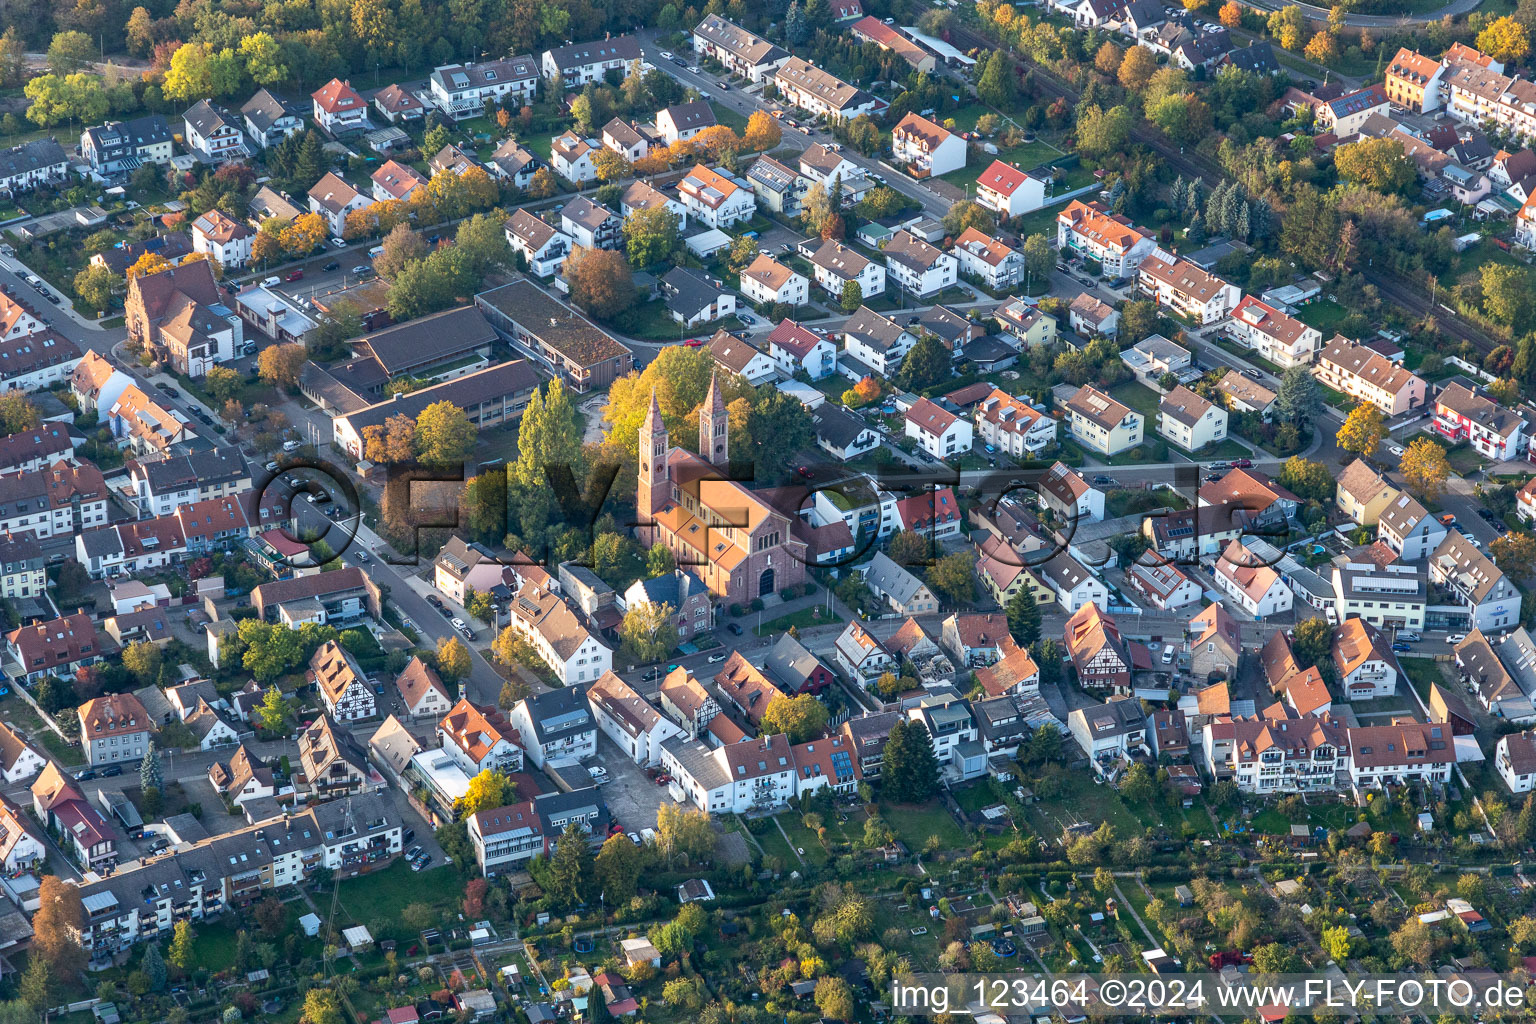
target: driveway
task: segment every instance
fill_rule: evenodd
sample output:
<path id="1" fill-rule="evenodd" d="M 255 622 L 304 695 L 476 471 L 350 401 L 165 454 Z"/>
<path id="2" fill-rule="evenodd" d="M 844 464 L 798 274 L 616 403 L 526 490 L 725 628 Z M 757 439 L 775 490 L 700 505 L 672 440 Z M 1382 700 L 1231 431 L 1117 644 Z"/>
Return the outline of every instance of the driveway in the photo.
<path id="1" fill-rule="evenodd" d="M 615 820 L 627 833 L 655 827 L 659 808 L 663 802 L 672 803 L 667 786 L 658 785 L 615 744 L 605 734 L 598 732 L 598 755 L 595 762 L 603 765 L 609 773 L 609 782 L 603 788 L 603 795 Z"/>

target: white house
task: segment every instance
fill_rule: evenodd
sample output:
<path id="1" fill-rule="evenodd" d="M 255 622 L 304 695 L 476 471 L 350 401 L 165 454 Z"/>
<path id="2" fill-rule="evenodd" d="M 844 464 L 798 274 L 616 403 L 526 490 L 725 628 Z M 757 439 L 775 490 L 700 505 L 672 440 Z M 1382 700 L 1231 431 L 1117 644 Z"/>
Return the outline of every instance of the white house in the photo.
<path id="1" fill-rule="evenodd" d="M 655 120 L 656 129 L 668 145 L 692 138 L 702 131 L 718 124 L 713 109 L 707 101 L 698 100 L 666 107 L 657 113 Z"/>
<path id="2" fill-rule="evenodd" d="M 904 435 L 915 439 L 919 447 L 936 459 L 945 459 L 961 455 L 970 450 L 973 438 L 973 425 L 963 418 L 942 408 L 927 398 L 921 398 L 905 412 Z"/>
<path id="3" fill-rule="evenodd" d="M 895 668 L 895 659 L 882 642 L 875 637 L 857 619 L 849 622 L 834 644 L 834 659 L 840 668 L 858 685 L 866 686 L 878 679 L 881 674 Z"/>
<path id="4" fill-rule="evenodd" d="M 1360 618 L 1350 618 L 1339 625 L 1332 640 L 1332 657 L 1338 682 L 1342 688 L 1346 699 L 1350 701 L 1394 696 L 1398 674 L 1396 660 L 1384 635 L 1371 624 Z"/>
<path id="5" fill-rule="evenodd" d="M 993 210 L 1005 218 L 1016 217 L 1040 209 L 1044 204 L 1046 187 L 1044 181 L 1000 160 L 994 160 L 982 173 L 977 181 L 976 203 Z"/>
<path id="6" fill-rule="evenodd" d="M 1192 580 L 1171 561 L 1159 560 L 1151 564 L 1137 562 L 1125 569 L 1126 584 L 1158 610 L 1170 611 L 1203 600 L 1203 591 L 1199 584 Z"/>
<path id="7" fill-rule="evenodd" d="M 975 408 L 974 416 L 977 433 L 982 442 L 1017 458 L 1033 458 L 1046 447 L 1056 442 L 1058 424 L 1056 420 L 1019 399 L 997 388 L 993 389 Z"/>
<path id="8" fill-rule="evenodd" d="M 677 736 L 663 744 L 662 768 L 677 781 L 672 784 L 685 800 L 712 814 L 730 814 L 766 810 L 782 806 L 798 792 L 793 752 L 784 733 L 771 736 L 713 747 L 700 740 Z"/>
<path id="9" fill-rule="evenodd" d="M 770 75 L 789 59 L 790 54 L 782 48 L 748 31 L 716 14 L 707 14 L 692 33 L 692 47 L 699 55 L 715 59 L 732 71 L 754 83 L 760 82 L 765 75 Z"/>
<path id="10" fill-rule="evenodd" d="M 578 89 L 589 82 L 601 82 L 609 71 L 625 71 L 632 63 L 644 59 L 639 44 L 634 36 L 620 35 L 584 43 L 568 44 L 545 51 L 542 56 L 541 65 L 544 77 L 551 80 L 558 78 L 567 90 Z"/>
<path id="11" fill-rule="evenodd" d="M 639 766 L 653 766 L 661 763 L 663 742 L 686 734 L 682 728 L 663 715 L 611 670 L 589 687 L 587 695 L 597 726 Z"/>
<path id="12" fill-rule="evenodd" d="M 1138 286 L 1142 292 L 1154 298 L 1157 303 L 1201 324 L 1213 324 L 1229 316 L 1242 299 L 1241 289 L 1158 247 L 1139 266 Z"/>
<path id="13" fill-rule="evenodd" d="M 1058 250 L 1075 252 L 1098 261 L 1105 276 L 1111 280 L 1121 280 L 1135 275 L 1143 262 L 1156 246 L 1155 240 L 1133 227 L 1127 218 L 1110 212 L 1098 202 L 1085 203 L 1074 199 L 1056 216 Z"/>
<path id="14" fill-rule="evenodd" d="M 1321 345 L 1320 332 L 1252 296 L 1245 296 L 1232 312 L 1231 319 L 1224 329 L 1232 339 L 1282 368 L 1309 364 Z"/>
<path id="15" fill-rule="evenodd" d="M 862 306 L 842 325 L 846 352 L 881 375 L 890 377 L 895 375 L 906 355 L 916 343 L 916 337 L 893 319 Z"/>
<path id="16" fill-rule="evenodd" d="M 887 275 L 902 290 L 918 298 L 928 298 L 955 284 L 958 274 L 958 261 L 956 257 L 932 245 L 903 228 L 892 236 L 883 250 L 886 262 Z"/>
<path id="17" fill-rule="evenodd" d="M 1069 614 L 1075 614 L 1086 605 L 1108 606 L 1109 594 L 1106 585 L 1091 571 L 1067 551 L 1060 551 L 1046 562 L 1033 567 L 1040 578 L 1055 594 L 1058 605 Z"/>
<path id="18" fill-rule="evenodd" d="M 1259 618 L 1288 610 L 1292 607 L 1294 595 L 1278 572 L 1234 539 L 1228 545 L 1216 563 L 1214 577 L 1219 587 L 1249 614 Z"/>
<path id="19" fill-rule="evenodd" d="M 428 81 L 430 97 L 436 107 L 451 118 L 472 117 L 482 114 L 487 101 L 499 102 L 505 100 L 521 105 L 531 103 L 535 96 L 540 75 L 539 65 L 531 55 L 519 55 L 481 63 L 451 64 L 434 69 Z"/>
<path id="20" fill-rule="evenodd" d="M 1071 712 L 1068 718 L 1068 730 L 1084 754 L 1096 765 L 1129 757 L 1142 751 L 1146 744 L 1147 734 L 1146 715 L 1139 701 L 1133 698 L 1116 697 L 1103 704 L 1080 708 Z"/>
<path id="21" fill-rule="evenodd" d="M 1181 384 L 1160 399 L 1158 433 L 1187 451 L 1194 451 L 1226 439 L 1229 414 L 1225 409 L 1211 402 Z"/>
<path id="22" fill-rule="evenodd" d="M 368 104 L 348 82 L 334 77 L 331 81 L 312 94 L 312 114 L 317 125 L 324 131 L 334 137 L 369 130 L 372 126 L 368 116 Z"/>
<path id="23" fill-rule="evenodd" d="M 353 211 L 372 205 L 372 197 L 359 192 L 333 172 L 328 172 L 308 191 L 309 210 L 325 219 L 334 239 L 343 237 L 347 215 Z"/>
<path id="24" fill-rule="evenodd" d="M 587 698 L 588 684 L 572 684 L 535 694 L 518 702 L 507 715 L 508 723 L 516 730 L 523 750 L 535 766 L 542 768 L 549 762 L 566 763 L 582 761 L 597 753 L 597 722 Z M 599 675 L 609 673 L 605 667 Z"/>
<path id="25" fill-rule="evenodd" d="M 1536 785 L 1536 729 L 1502 735 L 1496 743 L 1494 764 L 1499 774 L 1513 794 L 1529 793 Z"/>
<path id="26" fill-rule="evenodd" d="M 1408 493 L 1403 492 L 1390 501 L 1379 517 L 1377 538 L 1398 554 L 1401 561 L 1411 563 L 1423 561 L 1447 536 L 1449 529 Z"/>
<path id="27" fill-rule="evenodd" d="M 216 209 L 211 209 L 194 220 L 191 231 L 194 251 L 207 254 L 225 268 L 241 268 L 250 260 L 255 233 L 247 224 L 232 219 Z"/>
<path id="28" fill-rule="evenodd" d="M 759 348 L 721 329 L 710 340 L 709 349 L 717 365 L 728 372 L 739 375 L 755 386 L 777 377 L 777 367 L 771 355 Z"/>
<path id="29" fill-rule="evenodd" d="M 803 370 L 815 381 L 834 374 L 837 349 L 834 343 L 826 337 L 792 320 L 783 320 L 768 335 L 768 353 L 775 364 L 787 377 Z"/>
<path id="30" fill-rule="evenodd" d="M 956 240 L 949 252 L 958 260 L 958 269 L 961 274 L 981 280 L 987 287 L 995 291 L 1005 291 L 1023 282 L 1025 274 L 1025 261 L 1022 253 L 974 227 L 968 227 Z"/>
<path id="31" fill-rule="evenodd" d="M 556 594 L 534 586 L 524 586 L 509 606 L 510 626 L 531 643 L 545 663 L 565 685 L 593 682 L 612 667 L 612 651 L 587 630 L 567 603 Z"/>
<path id="32" fill-rule="evenodd" d="M 551 166 L 558 175 L 577 185 L 583 185 L 597 180 L 597 172 L 593 159 L 598 150 L 591 143 L 569 131 L 552 139 L 551 148 Z"/>
<path id="33" fill-rule="evenodd" d="M 216 107 L 206 98 L 196 103 L 183 114 L 184 132 L 183 137 L 189 150 L 209 162 L 220 162 L 245 159 L 249 154 L 239 122 L 232 116 Z"/>
<path id="34" fill-rule="evenodd" d="M 897 163 L 905 164 L 916 177 L 940 176 L 965 167 L 967 153 L 965 139 L 917 113 L 909 113 L 892 129 L 891 138 L 893 158 Z"/>
<path id="35" fill-rule="evenodd" d="M 306 677 L 319 691 L 328 713 L 338 721 L 355 721 L 372 717 L 376 712 L 375 694 L 365 674 L 351 653 L 334 640 L 322 644 L 311 658 Z"/>
<path id="36" fill-rule="evenodd" d="M 509 244 L 515 253 L 521 254 L 525 258 L 530 273 L 538 277 L 548 277 L 558 272 L 572 248 L 572 239 L 526 209 L 519 208 L 504 224 L 505 233 Z"/>
<path id="37" fill-rule="evenodd" d="M 809 296 L 809 280 L 769 255 L 759 254 L 750 265 L 740 272 L 741 292 L 751 303 L 759 305 L 783 304 L 798 306 L 807 304 Z"/>
<path id="38" fill-rule="evenodd" d="M 864 300 L 885 292 L 886 270 L 879 264 L 866 258 L 853 249 L 835 240 L 828 239 L 823 241 L 809 256 L 818 285 L 837 301 L 841 299 L 845 285 L 849 282 L 858 283 Z"/>
<path id="39" fill-rule="evenodd" d="M 804 151 L 799 158 L 800 173 L 807 178 L 830 189 L 837 179 L 847 180 L 861 173 L 860 167 L 843 155 L 840 144 L 832 143 L 827 145 L 815 144 Z"/>
<path id="40" fill-rule="evenodd" d="M 7 784 L 16 784 L 30 778 L 43 770 L 47 763 L 43 755 L 23 738 L 8 724 L 0 723 L 0 776 Z"/>
<path id="41" fill-rule="evenodd" d="M 678 195 L 686 210 L 703 223 L 713 228 L 723 229 L 751 219 L 756 209 L 755 196 L 751 189 L 744 187 L 699 163 L 678 183 Z"/>

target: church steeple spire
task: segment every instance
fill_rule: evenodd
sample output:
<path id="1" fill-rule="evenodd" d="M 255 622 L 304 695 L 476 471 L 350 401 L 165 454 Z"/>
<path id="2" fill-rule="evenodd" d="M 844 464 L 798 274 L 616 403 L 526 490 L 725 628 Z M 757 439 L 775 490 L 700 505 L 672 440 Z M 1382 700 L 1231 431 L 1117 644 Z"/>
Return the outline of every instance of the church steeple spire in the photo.
<path id="1" fill-rule="evenodd" d="M 726 465 L 729 461 L 728 440 L 729 417 L 718 381 L 718 372 L 712 372 L 709 391 L 700 409 L 699 420 L 700 437 L 699 446 L 700 455 L 713 465 Z"/>
<path id="2" fill-rule="evenodd" d="M 638 502 L 643 515 L 652 515 L 662 507 L 670 497 L 668 479 L 667 454 L 669 447 L 668 431 L 653 387 L 648 413 L 640 428 L 638 442 L 639 465 L 638 484 Z"/>

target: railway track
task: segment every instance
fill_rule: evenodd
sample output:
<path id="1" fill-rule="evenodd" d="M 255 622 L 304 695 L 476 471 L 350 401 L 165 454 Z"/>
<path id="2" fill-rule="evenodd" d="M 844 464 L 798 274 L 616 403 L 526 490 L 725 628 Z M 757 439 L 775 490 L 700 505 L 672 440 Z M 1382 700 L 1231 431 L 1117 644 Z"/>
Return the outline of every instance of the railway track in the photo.
<path id="1" fill-rule="evenodd" d="M 1423 320 L 1433 315 L 1442 332 L 1466 339 L 1484 356 L 1501 345 L 1512 343 L 1492 336 L 1480 326 L 1447 307 L 1433 302 L 1420 284 L 1366 270 L 1362 274 L 1381 296 Z M 1132 140 L 1151 149 L 1179 174 L 1217 181 L 1227 180 L 1228 176 L 1216 160 L 1196 151 L 1186 151 L 1143 123 L 1138 123 L 1131 133 Z M 1021 58 L 1010 49 L 1004 52 L 1017 68 L 1031 73 L 1042 99 L 1064 98 L 1073 105 L 1080 99 L 1080 92 L 1047 68 Z M 978 48 L 985 50 L 997 49 L 997 42 L 964 26 L 951 26 L 950 43 L 963 51 Z"/>

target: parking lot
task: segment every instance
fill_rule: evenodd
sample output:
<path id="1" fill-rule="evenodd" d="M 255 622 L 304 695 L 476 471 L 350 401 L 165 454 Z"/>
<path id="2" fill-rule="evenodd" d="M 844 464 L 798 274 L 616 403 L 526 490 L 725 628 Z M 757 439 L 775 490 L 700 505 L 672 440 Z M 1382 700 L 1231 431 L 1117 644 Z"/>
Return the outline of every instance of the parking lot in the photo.
<path id="1" fill-rule="evenodd" d="M 609 781 L 602 788 L 604 798 L 610 809 L 623 808 L 623 812 L 613 812 L 613 818 L 627 833 L 655 827 L 659 808 L 663 802 L 672 803 L 667 786 L 657 784 L 616 745 L 599 731 L 597 757 L 589 764 L 600 764 L 607 769 Z"/>

